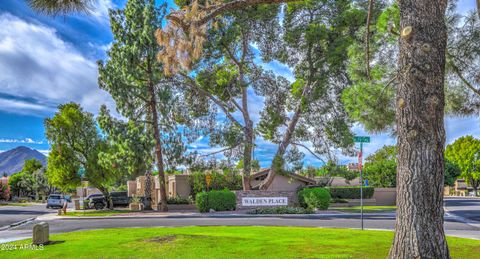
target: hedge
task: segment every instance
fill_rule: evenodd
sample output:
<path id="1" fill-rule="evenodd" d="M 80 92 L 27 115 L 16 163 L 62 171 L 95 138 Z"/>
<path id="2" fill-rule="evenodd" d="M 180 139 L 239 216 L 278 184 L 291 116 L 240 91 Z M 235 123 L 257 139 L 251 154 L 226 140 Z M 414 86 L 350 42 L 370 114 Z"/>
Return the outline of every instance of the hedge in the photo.
<path id="1" fill-rule="evenodd" d="M 236 210 L 236 194 L 226 188 L 225 190 L 215 190 L 207 192 L 201 192 L 196 195 L 196 205 L 197 209 L 201 212 L 208 212 L 212 209 L 216 211 L 221 211 Z"/>
<path id="2" fill-rule="evenodd" d="M 329 187 L 330 193 L 332 198 L 335 199 L 360 199 L 360 187 Z M 372 197 L 374 193 L 374 187 L 363 187 L 363 198 L 368 199 Z"/>
<path id="3" fill-rule="evenodd" d="M 329 190 L 325 188 L 305 188 L 307 189 L 302 189 L 298 194 L 298 198 L 299 202 L 302 207 L 310 209 L 314 209 L 318 208 L 319 209 L 324 210 L 328 209 L 330 203 L 331 197 Z"/>

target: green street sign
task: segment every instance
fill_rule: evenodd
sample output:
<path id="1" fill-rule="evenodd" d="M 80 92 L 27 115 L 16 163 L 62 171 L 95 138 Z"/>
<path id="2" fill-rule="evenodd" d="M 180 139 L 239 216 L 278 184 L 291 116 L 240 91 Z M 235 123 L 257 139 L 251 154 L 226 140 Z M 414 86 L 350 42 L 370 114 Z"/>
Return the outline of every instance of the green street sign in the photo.
<path id="1" fill-rule="evenodd" d="M 370 137 L 368 136 L 354 136 L 354 142 L 366 143 L 370 143 Z"/>

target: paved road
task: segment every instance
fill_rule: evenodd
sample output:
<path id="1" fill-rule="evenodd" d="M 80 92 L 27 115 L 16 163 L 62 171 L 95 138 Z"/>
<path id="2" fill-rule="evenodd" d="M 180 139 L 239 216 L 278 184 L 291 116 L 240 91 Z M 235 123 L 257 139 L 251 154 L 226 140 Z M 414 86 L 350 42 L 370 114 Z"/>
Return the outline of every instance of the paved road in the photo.
<path id="1" fill-rule="evenodd" d="M 359 214 L 345 214 L 343 215 L 320 215 L 297 217 L 299 216 L 283 216 L 257 217 L 245 215 L 241 216 L 242 217 L 225 215 L 216 217 L 205 216 L 201 217 L 189 216 L 164 217 L 120 218 L 88 219 L 89 218 L 78 219 L 68 218 L 47 220 L 50 226 L 51 233 L 59 233 L 91 229 L 126 227 L 160 227 L 193 226 L 233 225 L 240 226 L 246 225 L 275 226 L 297 226 L 345 228 L 360 228 Z M 462 199 L 448 199 L 446 202 L 446 207 L 449 211 L 445 217 L 445 229 L 447 234 L 465 237 L 480 239 L 480 225 L 472 224 L 463 220 L 465 216 L 472 220 L 477 218 L 478 212 L 478 205 L 480 205 L 480 200 Z M 364 227 L 370 229 L 378 229 L 393 230 L 395 221 L 395 213 L 385 213 L 383 214 L 367 214 L 365 217 Z M 0 232 L 0 243 L 13 240 L 31 237 L 31 231 L 36 220 L 31 223 Z"/>
<path id="2" fill-rule="evenodd" d="M 0 228 L 11 224 L 17 222 L 31 218 L 35 218 L 42 215 L 54 212 L 56 211 L 53 209 L 46 209 L 45 204 L 35 204 L 37 205 L 25 206 L 0 206 Z"/>
<path id="3" fill-rule="evenodd" d="M 230 217 L 226 216 L 218 217 L 191 217 L 169 218 L 126 218 L 104 219 L 58 219 L 48 221 L 51 233 L 58 233 L 91 229 L 126 227 L 166 227 L 189 226 L 213 226 L 218 225 L 227 226 L 231 225 L 240 226 L 249 226 L 253 225 L 262 226 L 294 226 L 317 227 L 350 228 L 360 228 L 360 221 L 357 215 L 337 215 L 335 216 L 320 216 L 316 218 L 308 217 L 299 218 L 277 217 Z M 445 223 L 445 227 L 447 234 L 480 239 L 480 230 L 474 227 L 447 217 Z M 365 221 L 365 227 L 371 229 L 384 229 L 389 230 L 393 229 L 394 225 L 395 215 L 367 215 Z M 9 230 L 0 231 L 0 243 L 13 240 L 31 237 L 31 230 L 35 222 Z"/>
<path id="4" fill-rule="evenodd" d="M 470 221 L 476 221 L 480 224 L 480 198 L 469 198 L 445 198 L 445 208 L 448 213 L 464 218 Z"/>

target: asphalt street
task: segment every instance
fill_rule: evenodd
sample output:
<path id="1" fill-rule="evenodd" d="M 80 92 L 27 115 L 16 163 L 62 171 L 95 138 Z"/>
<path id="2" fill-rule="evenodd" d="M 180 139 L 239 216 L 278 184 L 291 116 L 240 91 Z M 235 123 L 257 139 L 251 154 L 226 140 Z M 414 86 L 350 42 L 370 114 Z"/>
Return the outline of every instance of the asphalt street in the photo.
<path id="1" fill-rule="evenodd" d="M 466 197 L 464 198 L 446 198 L 444 204 L 445 202 L 445 206 L 446 211 L 450 213 L 472 221 L 476 221 L 480 222 L 480 198 L 470 198 Z"/>
<path id="2" fill-rule="evenodd" d="M 50 213 L 53 213 L 57 210 L 53 209 L 46 209 L 46 204 L 37 204 L 29 206 L 0 206 L 0 228 L 18 222 L 28 219 L 33 218 Z"/>
<path id="3" fill-rule="evenodd" d="M 49 218 L 45 215 L 40 216 L 40 220 L 35 220 L 29 223 L 0 232 L 0 243 L 20 239 L 31 237 L 32 228 L 36 222 L 45 221 L 49 223 L 51 233 L 59 233 L 91 229 L 133 227 L 167 227 L 190 226 L 215 226 L 219 225 L 226 226 L 232 225 L 239 226 L 255 225 L 260 226 L 291 226 L 345 228 L 360 228 L 360 221 L 359 214 L 336 214 L 297 216 L 277 216 L 259 217 L 247 215 L 219 215 L 213 217 L 209 214 L 197 216 L 186 215 L 163 217 L 144 217 L 130 218 L 126 217 L 106 218 L 83 218 L 79 219 L 71 218 Z M 447 212 L 445 216 L 445 232 L 450 235 L 480 239 L 480 221 L 474 221 L 478 218 L 480 211 L 480 199 L 458 198 L 460 199 L 446 199 L 445 206 Z M 364 227 L 368 229 L 374 229 L 393 230 L 395 221 L 395 213 L 386 213 L 376 214 L 372 213 L 365 215 Z M 45 213 L 50 211 L 36 207 L 30 209 L 30 211 L 41 210 L 37 213 Z M 28 211 L 28 207 L 17 207 L 18 212 Z M 5 208 L 0 208 L 0 218 L 4 217 Z M 9 208 L 7 215 L 11 215 L 13 208 Z"/>

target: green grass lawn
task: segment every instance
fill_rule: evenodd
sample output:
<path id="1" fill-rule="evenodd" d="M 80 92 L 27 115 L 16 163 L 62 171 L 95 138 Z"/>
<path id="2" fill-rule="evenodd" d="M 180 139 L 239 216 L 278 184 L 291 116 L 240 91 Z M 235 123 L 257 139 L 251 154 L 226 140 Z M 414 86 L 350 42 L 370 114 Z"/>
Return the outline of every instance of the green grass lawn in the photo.
<path id="1" fill-rule="evenodd" d="M 52 235 L 51 238 L 55 243 L 44 247 L 43 251 L 0 251 L 0 258 L 386 258 L 393 236 L 393 231 L 367 231 L 344 229 L 334 229 L 291 227 L 267 227 L 253 226 L 251 227 L 222 227 L 134 228 L 93 230 Z M 473 258 L 470 256 L 480 254 L 480 241 L 449 237 L 448 242 L 452 258 Z M 13 242 L 14 245 L 29 244 L 31 240 Z"/>
<path id="2" fill-rule="evenodd" d="M 393 212 L 396 210 L 396 206 L 363 206 L 364 213 L 386 212 Z M 349 207 L 330 207 L 329 210 L 337 210 L 347 212 L 356 213 L 360 213 L 361 209 L 361 207 L 359 206 L 353 206 Z"/>
<path id="3" fill-rule="evenodd" d="M 67 209 L 67 215 L 62 215 L 65 216 L 76 216 L 80 217 L 85 216 L 85 217 L 102 216 L 112 216 L 120 214 L 126 214 L 134 212 L 135 211 L 125 210 L 95 210 L 75 211 L 76 212 L 69 211 Z"/>

